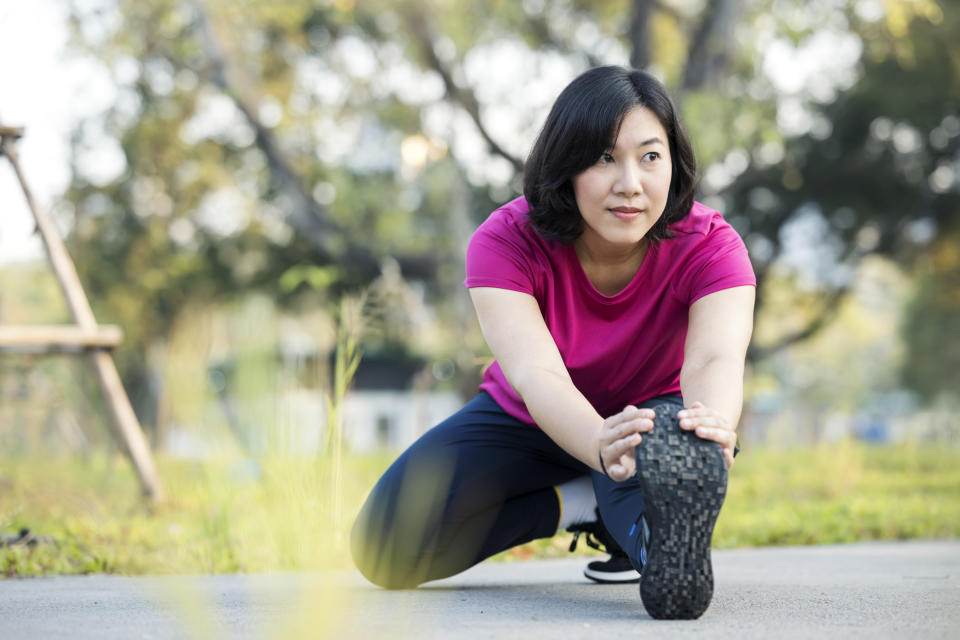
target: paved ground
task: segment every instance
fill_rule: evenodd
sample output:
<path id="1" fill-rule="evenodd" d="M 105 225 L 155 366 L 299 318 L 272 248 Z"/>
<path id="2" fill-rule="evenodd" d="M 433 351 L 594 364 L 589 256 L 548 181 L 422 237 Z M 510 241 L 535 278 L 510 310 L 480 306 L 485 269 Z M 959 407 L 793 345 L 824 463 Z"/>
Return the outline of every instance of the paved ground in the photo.
<path id="1" fill-rule="evenodd" d="M 960 638 L 960 541 L 942 541 L 717 551 L 714 560 L 717 586 L 712 606 L 699 621 L 663 622 L 650 619 L 643 611 L 635 585 L 611 586 L 590 584 L 580 576 L 583 559 L 484 564 L 455 577 L 409 591 L 383 591 L 368 584 L 357 573 L 295 574 L 132 578 L 100 576 L 0 581 L 0 638 L 229 638 L 322 637 L 328 633 L 340 638 L 532 638 L 650 637 L 757 638 Z"/>

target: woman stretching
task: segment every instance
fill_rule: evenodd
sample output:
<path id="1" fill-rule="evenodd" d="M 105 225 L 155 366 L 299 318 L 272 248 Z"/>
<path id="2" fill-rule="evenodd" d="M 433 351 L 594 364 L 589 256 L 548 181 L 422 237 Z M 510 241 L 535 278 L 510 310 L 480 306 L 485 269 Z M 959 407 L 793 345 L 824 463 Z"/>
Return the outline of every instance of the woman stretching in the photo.
<path id="1" fill-rule="evenodd" d="M 611 66 L 591 69 L 574 80 L 556 100 L 525 166 L 524 195 L 495 210 L 471 237 L 466 260 L 466 279 L 484 337 L 496 360 L 485 373 L 478 395 L 451 417 L 427 432 L 399 457 L 377 482 L 357 518 L 350 538 L 354 561 L 370 582 L 389 588 L 407 588 L 457 573 L 502 550 L 567 529 L 603 531 L 610 552 L 627 556 L 648 614 L 656 618 L 697 618 L 707 609 L 714 589 L 710 547 L 737 441 L 745 355 L 752 329 L 755 278 L 743 241 L 716 211 L 694 201 L 696 171 L 693 150 L 666 89 L 648 73 Z"/>

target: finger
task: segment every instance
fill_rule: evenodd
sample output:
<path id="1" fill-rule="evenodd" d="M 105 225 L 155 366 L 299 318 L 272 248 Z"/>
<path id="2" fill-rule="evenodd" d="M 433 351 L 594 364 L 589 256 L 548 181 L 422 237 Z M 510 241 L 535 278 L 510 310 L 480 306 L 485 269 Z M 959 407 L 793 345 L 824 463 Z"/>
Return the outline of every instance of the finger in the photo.
<path id="1" fill-rule="evenodd" d="M 641 433 L 650 431 L 653 427 L 653 421 L 641 418 L 620 423 L 614 426 L 606 428 L 602 431 L 600 436 L 602 444 L 609 444 L 615 441 L 623 438 L 635 433 Z"/>
<path id="2" fill-rule="evenodd" d="M 654 423 L 652 419 L 643 417 L 638 417 L 622 425 L 626 432 L 647 432 L 653 429 Z"/>
<path id="3" fill-rule="evenodd" d="M 638 433 L 634 433 L 608 444 L 603 451 L 606 455 L 605 460 L 611 460 L 614 464 L 618 464 L 621 457 L 628 453 L 632 453 L 633 449 L 642 442 L 642 437 Z"/>
<path id="4" fill-rule="evenodd" d="M 688 417 L 693 417 L 703 415 L 710 415 L 716 413 L 714 409 L 706 407 L 702 402 L 696 401 L 689 405 L 682 408 L 677 414 L 679 418 Z"/>
<path id="5" fill-rule="evenodd" d="M 734 459 L 732 450 L 726 447 L 722 449 L 726 465 L 727 470 L 731 469 L 734 463 Z"/>
<path id="6" fill-rule="evenodd" d="M 617 480 L 623 479 L 632 475 L 635 464 L 633 457 L 634 448 L 643 440 L 639 434 L 632 434 L 627 437 L 601 447 L 600 453 L 607 470 L 607 475 Z M 625 476 L 620 472 L 623 468 L 629 475 Z"/>
<path id="7" fill-rule="evenodd" d="M 614 416 L 619 421 L 629 420 L 641 418 L 652 420 L 655 416 L 653 410 L 646 408 L 639 408 L 633 405 L 628 405 L 619 413 Z"/>
<path id="8" fill-rule="evenodd" d="M 718 442 L 726 448 L 728 447 L 732 448 L 736 438 L 736 433 L 728 429 L 705 427 L 697 427 L 695 432 L 697 436 L 703 439 Z"/>
<path id="9" fill-rule="evenodd" d="M 690 430 L 702 427 L 723 428 L 726 426 L 724 420 L 718 416 L 688 416 L 679 420 L 679 424 L 682 429 Z"/>
<path id="10" fill-rule="evenodd" d="M 653 420 L 638 417 L 621 423 L 613 430 L 625 435 L 638 431 L 648 431 L 653 425 Z"/>
<path id="11" fill-rule="evenodd" d="M 612 429 L 623 423 L 627 422 L 637 417 L 632 411 L 629 411 L 630 406 L 619 413 L 610 416 L 604 420 L 603 428 L 608 429 Z"/>
<path id="12" fill-rule="evenodd" d="M 636 406 L 632 405 L 627 405 L 619 414 L 626 419 L 631 419 L 635 417 L 639 414 L 640 410 Z"/>
<path id="13" fill-rule="evenodd" d="M 699 437 L 721 443 L 725 447 L 733 447 L 736 440 L 736 432 L 726 428 L 706 427 L 698 427 L 696 433 Z"/>
<path id="14" fill-rule="evenodd" d="M 720 417 L 720 414 L 714 409 L 700 406 L 702 407 L 693 407 L 680 410 L 676 415 L 681 418 L 700 417 L 711 416 Z"/>
<path id="15" fill-rule="evenodd" d="M 632 473 L 625 467 L 622 465 L 616 464 L 608 467 L 608 477 L 617 482 L 621 482 L 631 477 Z"/>
<path id="16" fill-rule="evenodd" d="M 615 472 L 607 474 L 617 482 L 629 479 L 635 475 L 635 460 L 632 455 L 621 456 L 619 461 L 611 465 L 611 469 L 615 469 Z"/>
<path id="17" fill-rule="evenodd" d="M 708 412 L 693 413 L 689 411 L 685 411 L 678 414 L 680 427 L 688 430 L 700 427 L 712 427 L 730 429 L 728 422 L 723 416 L 709 409 Z"/>

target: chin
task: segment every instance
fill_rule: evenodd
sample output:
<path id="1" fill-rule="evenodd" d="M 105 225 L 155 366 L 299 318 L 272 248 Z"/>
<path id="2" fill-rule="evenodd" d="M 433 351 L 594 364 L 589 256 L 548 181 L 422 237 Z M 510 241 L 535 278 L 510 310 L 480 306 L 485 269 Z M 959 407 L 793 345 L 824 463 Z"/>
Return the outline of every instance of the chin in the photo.
<path id="1" fill-rule="evenodd" d="M 622 235 L 615 237 L 606 237 L 607 242 L 613 245 L 632 246 L 642 242 L 646 235 L 646 231 L 642 234 L 632 234 L 626 237 Z"/>
<path id="2" fill-rule="evenodd" d="M 643 221 L 638 220 L 626 229 L 619 229 L 608 235 L 612 242 L 615 238 L 620 242 L 627 242 L 631 243 L 638 242 L 644 238 L 652 226 L 648 225 Z"/>

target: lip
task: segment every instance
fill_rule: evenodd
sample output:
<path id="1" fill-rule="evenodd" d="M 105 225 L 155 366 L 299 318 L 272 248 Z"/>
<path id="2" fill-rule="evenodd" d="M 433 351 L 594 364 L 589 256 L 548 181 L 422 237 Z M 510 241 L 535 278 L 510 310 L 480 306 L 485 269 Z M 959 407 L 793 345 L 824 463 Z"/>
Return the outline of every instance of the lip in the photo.
<path id="1" fill-rule="evenodd" d="M 611 213 L 620 219 L 625 220 L 630 220 L 634 219 L 640 215 L 641 211 L 642 210 L 631 207 L 618 207 L 610 209 Z"/>

